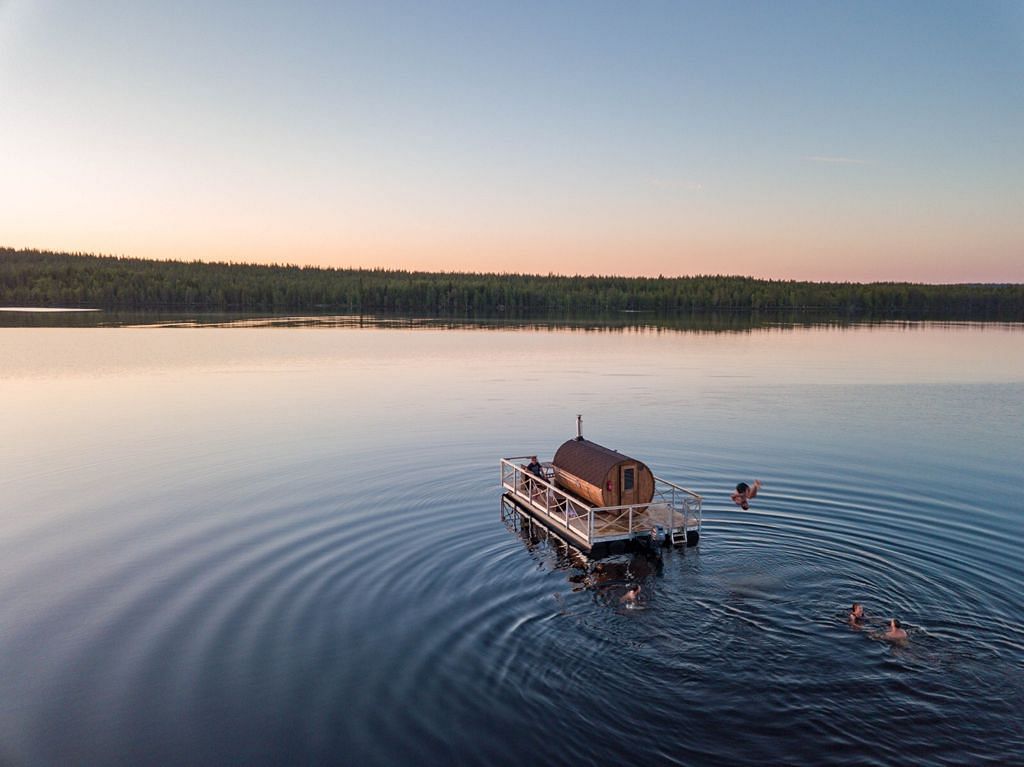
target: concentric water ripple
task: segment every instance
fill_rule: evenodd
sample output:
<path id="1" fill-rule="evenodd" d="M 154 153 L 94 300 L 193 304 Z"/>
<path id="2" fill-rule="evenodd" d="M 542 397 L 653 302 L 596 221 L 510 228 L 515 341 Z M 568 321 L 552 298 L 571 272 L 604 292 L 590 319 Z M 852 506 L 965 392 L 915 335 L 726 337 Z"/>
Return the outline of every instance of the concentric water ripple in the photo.
<path id="1" fill-rule="evenodd" d="M 1020 482 L 1021 385 L 759 387 L 749 378 L 705 378 L 680 392 L 658 377 L 595 375 L 590 360 L 564 365 L 554 376 L 539 375 L 531 349 L 511 356 L 420 375 L 427 355 L 366 363 L 389 371 L 379 402 L 333 399 L 361 369 L 311 364 L 306 403 L 281 407 L 293 378 L 253 389 L 252 372 L 212 376 L 240 405 L 208 439 L 167 427 L 117 438 L 100 454 L 97 441 L 39 447 L 45 459 L 4 476 L 0 523 L 0 763 L 74 763 L 602 764 L 630 760 L 669 764 L 916 763 L 1012 763 L 1024 749 L 1019 713 L 1024 700 L 1024 589 L 1020 502 L 1004 492 Z M 594 438 L 645 459 L 659 474 L 705 495 L 702 543 L 655 557 L 630 553 L 590 562 L 556 541 L 517 527 L 500 515 L 497 458 L 504 454 L 551 453 L 571 431 L 576 402 L 593 410 Z M 746 513 L 728 502 L 733 484 L 757 476 L 766 486 Z M 873 636 L 891 616 L 905 622 L 911 639 L 896 647 Z M 869 621 L 858 629 L 845 620 L 851 601 L 865 604 Z M 140 387 L 134 407 L 158 411 L 166 403 Z M 643 587 L 640 607 L 628 609 L 619 598 L 634 581 Z M 573 402 L 567 428 L 546 422 L 564 400 Z M 524 386 L 538 402 L 536 417 L 521 405 Z M 580 340 L 573 335 L 560 350 L 570 359 Z M 426 386 L 422 401 L 399 375 Z M 205 368 L 192 383 L 214 386 Z"/>

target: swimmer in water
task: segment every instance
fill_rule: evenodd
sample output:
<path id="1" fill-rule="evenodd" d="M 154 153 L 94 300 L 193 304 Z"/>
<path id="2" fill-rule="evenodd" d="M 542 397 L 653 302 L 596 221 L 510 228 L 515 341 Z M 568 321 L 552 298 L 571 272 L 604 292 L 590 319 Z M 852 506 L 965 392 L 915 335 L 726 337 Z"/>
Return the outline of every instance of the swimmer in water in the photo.
<path id="1" fill-rule="evenodd" d="M 902 628 L 899 620 L 893 618 L 890 621 L 888 630 L 884 633 L 883 638 L 888 641 L 897 642 L 905 642 L 908 638 L 907 632 Z"/>
<path id="2" fill-rule="evenodd" d="M 628 606 L 632 606 L 636 604 L 640 593 L 641 588 L 639 584 L 634 584 L 627 589 L 625 593 L 620 599 L 620 603 L 624 603 Z"/>
<path id="3" fill-rule="evenodd" d="M 731 500 L 745 510 L 749 510 L 749 501 L 753 499 L 757 494 L 762 484 L 760 480 L 755 480 L 752 487 L 743 482 L 737 484 L 735 492 L 731 496 Z"/>
<path id="4" fill-rule="evenodd" d="M 859 624 L 863 622 L 864 618 L 864 612 L 863 607 L 859 602 L 854 602 L 851 607 L 849 615 L 849 622 L 852 624 Z"/>

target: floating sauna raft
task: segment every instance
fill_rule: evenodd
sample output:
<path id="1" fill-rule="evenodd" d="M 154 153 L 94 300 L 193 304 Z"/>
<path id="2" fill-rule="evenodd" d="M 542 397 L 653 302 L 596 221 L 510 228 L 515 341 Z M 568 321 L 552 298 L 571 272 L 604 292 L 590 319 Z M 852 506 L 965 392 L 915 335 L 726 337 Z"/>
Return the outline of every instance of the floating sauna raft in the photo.
<path id="1" fill-rule="evenodd" d="M 528 456 L 503 458 L 500 462 L 501 483 L 504 490 L 503 511 L 507 502 L 573 546 L 588 554 L 601 545 L 612 548 L 634 542 L 650 545 L 695 545 L 699 538 L 702 516 L 702 496 L 670 482 L 656 477 L 644 463 L 579 437 L 562 444 L 552 461 L 542 463 L 543 478 L 527 471 Z"/>

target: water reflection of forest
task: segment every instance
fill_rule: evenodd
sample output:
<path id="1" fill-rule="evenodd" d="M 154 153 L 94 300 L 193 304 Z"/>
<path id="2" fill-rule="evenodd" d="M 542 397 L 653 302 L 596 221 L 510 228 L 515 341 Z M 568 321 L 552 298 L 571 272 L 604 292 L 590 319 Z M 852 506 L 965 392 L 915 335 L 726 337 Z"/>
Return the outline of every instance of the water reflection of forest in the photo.
<path id="1" fill-rule="evenodd" d="M 331 313 L 287 314 L 229 312 L 101 311 L 85 312 L 0 312 L 0 327 L 110 327 L 159 328 L 327 328 L 431 330 L 439 329 L 544 332 L 623 333 L 739 333 L 770 329 L 781 330 L 816 327 L 847 327 L 871 325 L 899 326 L 909 328 L 940 324 L 961 324 L 965 321 L 931 321 L 860 318 L 854 319 L 819 313 L 711 313 L 686 316 L 663 317 L 652 313 L 620 313 L 603 315 L 517 318 L 486 316 L 452 318 L 385 314 L 335 314 Z M 1008 326 L 1021 327 L 1019 323 L 997 322 L 971 322 L 977 325 Z"/>

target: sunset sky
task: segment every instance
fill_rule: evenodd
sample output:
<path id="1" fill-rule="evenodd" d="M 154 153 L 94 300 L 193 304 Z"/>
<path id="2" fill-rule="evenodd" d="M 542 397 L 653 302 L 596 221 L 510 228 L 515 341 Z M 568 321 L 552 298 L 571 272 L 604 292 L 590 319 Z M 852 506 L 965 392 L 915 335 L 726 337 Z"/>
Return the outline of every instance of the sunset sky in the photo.
<path id="1" fill-rule="evenodd" d="M 960 282 L 1024 282 L 1024 2 L 461 2 L 201 2 L 0 0 L 0 245 L 162 258 L 247 261 L 432 270 L 645 275 L 730 274 L 817 280 Z"/>

